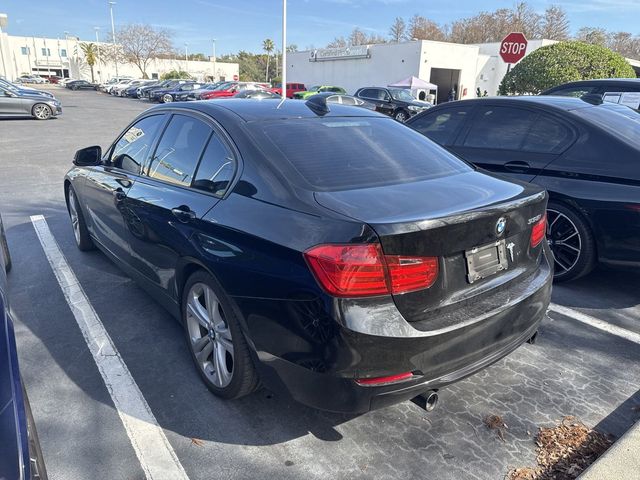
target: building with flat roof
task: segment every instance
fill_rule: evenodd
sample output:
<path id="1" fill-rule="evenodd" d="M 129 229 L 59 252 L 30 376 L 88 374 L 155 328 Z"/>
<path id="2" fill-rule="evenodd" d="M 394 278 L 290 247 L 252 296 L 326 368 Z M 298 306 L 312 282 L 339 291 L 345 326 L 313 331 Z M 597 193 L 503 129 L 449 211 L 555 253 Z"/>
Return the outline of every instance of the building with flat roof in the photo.
<path id="1" fill-rule="evenodd" d="M 93 70 L 93 81 L 102 82 L 116 76 L 116 63 L 100 58 L 100 49 L 106 50 L 112 44 L 90 40 L 81 40 L 77 37 L 66 35 L 62 38 L 52 38 L 13 36 L 6 33 L 8 18 L 6 14 L 0 13 L 0 76 L 13 80 L 23 75 L 38 75 L 44 77 L 56 76 L 66 78 L 92 80 L 91 70 L 79 45 L 83 43 L 95 43 L 98 48 L 98 61 Z M 216 80 L 237 80 L 239 75 L 239 63 L 216 62 L 212 57 L 209 61 L 187 61 L 183 58 L 153 58 L 147 68 L 148 78 L 158 78 L 163 74 L 172 70 L 185 71 L 198 80 L 212 79 Z M 117 63 L 117 74 L 122 77 L 141 78 L 142 74 L 138 67 L 129 63 Z"/>
<path id="2" fill-rule="evenodd" d="M 446 101 L 453 89 L 455 99 L 475 98 L 477 89 L 490 95 L 496 95 L 500 84 L 507 71 L 508 66 L 499 55 L 500 43 L 470 44 L 461 44 L 422 40 L 408 42 L 379 44 L 302 51 L 287 54 L 287 78 L 292 82 L 304 83 L 308 88 L 314 85 L 331 85 L 343 87 L 351 94 L 361 87 L 390 85 L 410 76 L 418 77 L 437 86 L 437 104 Z M 557 43 L 552 40 L 528 40 L 527 55 L 543 46 Z M 640 61 L 628 59 L 639 75 Z M 419 95 L 418 89 L 414 94 Z"/>

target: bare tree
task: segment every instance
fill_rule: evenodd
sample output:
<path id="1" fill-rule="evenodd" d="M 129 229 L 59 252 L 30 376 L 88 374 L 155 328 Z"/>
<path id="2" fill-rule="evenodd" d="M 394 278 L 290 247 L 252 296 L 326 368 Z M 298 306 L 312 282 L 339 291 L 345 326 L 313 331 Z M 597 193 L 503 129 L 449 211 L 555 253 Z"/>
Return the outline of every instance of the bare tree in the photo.
<path id="1" fill-rule="evenodd" d="M 346 47 L 348 43 L 347 42 L 344 37 L 336 37 L 335 39 L 328 44 L 327 43 L 327 48 L 337 48 Z"/>
<path id="2" fill-rule="evenodd" d="M 605 29 L 598 27 L 583 27 L 579 29 L 575 39 L 582 41 L 586 43 L 594 44 L 603 46 L 607 44 L 609 39 L 609 34 Z"/>
<path id="3" fill-rule="evenodd" d="M 389 30 L 389 35 L 392 42 L 398 43 L 405 39 L 406 35 L 406 25 L 404 19 L 400 17 L 396 17 L 394 21 Z"/>
<path id="4" fill-rule="evenodd" d="M 111 60 L 124 63 L 129 63 L 137 66 L 141 72 L 143 78 L 148 78 L 146 70 L 152 59 L 157 58 L 171 54 L 173 50 L 171 42 L 171 35 L 169 31 L 162 29 L 155 29 L 149 25 L 137 24 L 133 24 L 122 27 L 117 33 L 116 36 L 117 45 L 105 49 L 104 55 Z"/>
<path id="5" fill-rule="evenodd" d="M 542 21 L 541 30 L 541 37 L 543 38 L 561 41 L 569 39 L 570 36 L 569 29 L 570 24 L 565 11 L 562 7 L 556 5 L 552 5 L 545 10 Z"/>
<path id="6" fill-rule="evenodd" d="M 410 20 L 407 35 L 408 39 L 443 41 L 447 40 L 445 34 L 442 28 L 435 22 L 415 13 L 415 15 Z"/>
<path id="7" fill-rule="evenodd" d="M 348 40 L 348 44 L 353 46 L 362 45 L 366 45 L 368 42 L 368 38 L 366 34 L 361 30 L 359 28 L 355 28 L 351 33 Z"/>
<path id="8" fill-rule="evenodd" d="M 510 12 L 507 17 L 508 20 L 506 25 L 501 25 L 502 29 L 499 36 L 502 37 L 511 32 L 522 32 L 527 38 L 540 38 L 541 30 L 542 17 L 534 11 L 532 7 L 525 2 L 518 2 Z"/>
<path id="9" fill-rule="evenodd" d="M 616 32 L 608 35 L 608 39 L 607 46 L 612 50 L 628 58 L 640 59 L 640 36 L 634 36 L 628 32 Z"/>

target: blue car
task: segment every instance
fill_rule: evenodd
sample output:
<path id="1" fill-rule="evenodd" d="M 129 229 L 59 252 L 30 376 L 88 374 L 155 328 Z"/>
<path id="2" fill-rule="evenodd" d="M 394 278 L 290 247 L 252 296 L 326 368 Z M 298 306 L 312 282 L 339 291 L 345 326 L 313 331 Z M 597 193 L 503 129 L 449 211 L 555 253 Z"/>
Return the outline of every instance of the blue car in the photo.
<path id="1" fill-rule="evenodd" d="M 175 101 L 182 101 L 187 100 L 189 93 L 202 87 L 202 83 L 187 82 L 164 89 L 157 90 L 151 93 L 150 98 L 151 101 L 155 101 L 163 103 L 169 103 Z"/>
<path id="2" fill-rule="evenodd" d="M 20 376 L 13 325 L 9 312 L 7 293 L 7 273 L 11 267 L 11 261 L 1 217 L 0 220 L 0 479 L 33 480 L 46 480 L 47 477 L 33 419 L 26 394 Z"/>

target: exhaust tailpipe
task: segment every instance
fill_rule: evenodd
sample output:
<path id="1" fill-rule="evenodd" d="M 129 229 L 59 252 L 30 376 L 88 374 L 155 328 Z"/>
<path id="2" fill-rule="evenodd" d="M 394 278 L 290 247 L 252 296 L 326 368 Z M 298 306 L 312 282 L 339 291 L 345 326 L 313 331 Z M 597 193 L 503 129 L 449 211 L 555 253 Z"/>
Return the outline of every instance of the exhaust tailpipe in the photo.
<path id="1" fill-rule="evenodd" d="M 434 410 L 438 402 L 438 393 L 434 390 L 430 390 L 413 398 L 411 401 L 428 412 L 430 412 Z"/>

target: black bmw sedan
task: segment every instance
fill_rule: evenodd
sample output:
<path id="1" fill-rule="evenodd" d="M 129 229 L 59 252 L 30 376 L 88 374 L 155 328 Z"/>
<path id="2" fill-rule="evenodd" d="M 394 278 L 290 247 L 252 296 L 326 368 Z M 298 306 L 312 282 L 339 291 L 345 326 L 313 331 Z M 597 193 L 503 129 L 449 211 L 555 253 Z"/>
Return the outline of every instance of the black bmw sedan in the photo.
<path id="1" fill-rule="evenodd" d="M 76 241 L 81 251 L 98 247 L 134 278 L 182 322 L 193 361 L 208 388 L 224 399 L 247 395 L 261 383 L 315 408 L 347 412 L 363 412 L 421 395 L 465 377 L 493 363 L 535 335 L 550 299 L 552 267 L 545 237 L 546 193 L 538 187 L 505 181 L 479 172 L 421 135 L 386 116 L 357 107 L 296 101 L 234 100 L 179 103 L 149 109 L 128 125 L 103 155 L 100 146 L 79 150 L 63 184 Z"/>
<path id="2" fill-rule="evenodd" d="M 640 266 L 640 114 L 625 106 L 608 103 L 595 104 L 576 98 L 545 96 L 501 97 L 467 100 L 440 105 L 409 120 L 408 125 L 468 161 L 484 169 L 515 179 L 540 185 L 549 192 L 547 237 L 555 258 L 555 279 L 572 280 L 589 273 L 598 262 L 624 266 Z"/>

